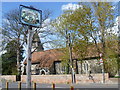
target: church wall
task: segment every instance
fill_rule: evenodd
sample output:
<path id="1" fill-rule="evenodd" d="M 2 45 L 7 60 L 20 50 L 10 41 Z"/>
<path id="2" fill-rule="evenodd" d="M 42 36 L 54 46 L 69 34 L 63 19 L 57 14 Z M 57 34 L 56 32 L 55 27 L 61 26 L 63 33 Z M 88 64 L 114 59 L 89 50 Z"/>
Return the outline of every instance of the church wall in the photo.
<path id="1" fill-rule="evenodd" d="M 82 74 L 95 73 L 101 73 L 102 69 L 101 71 L 101 65 L 100 65 L 98 60 L 96 59 L 88 59 L 90 60 L 85 60 L 77 61 L 78 67 L 78 73 L 80 74 L 84 73 Z"/>
<path id="2" fill-rule="evenodd" d="M 54 66 L 55 70 L 55 74 L 64 74 L 65 72 L 65 68 L 66 70 L 65 66 L 62 65 L 61 61 L 56 61 L 54 62 L 55 68 Z"/>
<path id="3" fill-rule="evenodd" d="M 101 65 L 97 62 L 100 62 L 96 59 L 90 59 L 88 60 L 83 60 L 81 61 L 77 60 L 73 60 L 73 64 L 75 73 L 78 74 L 82 74 L 97 73 L 101 73 L 102 72 L 101 67 Z M 37 64 L 32 64 L 31 67 L 31 71 L 32 75 L 40 75 L 45 73 L 45 75 L 54 74 L 65 74 L 66 70 L 66 68 L 62 65 L 61 61 L 55 61 L 50 68 L 45 67 L 41 68 L 42 67 L 38 67 L 36 66 L 40 64 L 39 63 Z M 70 74 L 70 70 L 71 70 L 69 66 L 69 72 Z"/>

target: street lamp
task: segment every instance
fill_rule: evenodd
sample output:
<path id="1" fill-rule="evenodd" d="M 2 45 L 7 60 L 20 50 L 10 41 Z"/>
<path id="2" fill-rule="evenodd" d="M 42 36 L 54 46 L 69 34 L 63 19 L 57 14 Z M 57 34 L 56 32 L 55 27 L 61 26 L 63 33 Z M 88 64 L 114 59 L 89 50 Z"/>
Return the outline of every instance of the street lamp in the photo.
<path id="1" fill-rule="evenodd" d="M 23 6 L 25 5 L 20 5 L 20 20 L 21 24 L 29 26 L 27 40 L 27 69 L 26 67 L 27 71 L 26 69 L 27 77 L 26 81 L 27 85 L 26 83 L 26 88 L 31 88 L 31 59 L 32 55 L 31 54 L 32 40 L 34 32 L 32 29 L 32 27 L 41 27 L 42 17 L 42 11 L 34 8 L 33 7 Z"/>

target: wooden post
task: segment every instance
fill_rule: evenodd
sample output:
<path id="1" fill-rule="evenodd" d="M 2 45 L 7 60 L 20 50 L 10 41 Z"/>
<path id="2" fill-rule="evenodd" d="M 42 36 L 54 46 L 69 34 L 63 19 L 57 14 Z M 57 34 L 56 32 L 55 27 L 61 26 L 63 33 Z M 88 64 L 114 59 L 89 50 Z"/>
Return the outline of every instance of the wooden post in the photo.
<path id="1" fill-rule="evenodd" d="M 52 86 L 52 90 L 55 90 L 55 84 L 53 82 Z"/>
<path id="2" fill-rule="evenodd" d="M 36 84 L 37 83 L 33 82 L 33 90 L 36 90 Z"/>
<path id="3" fill-rule="evenodd" d="M 21 82 L 18 82 L 18 90 L 21 90 Z"/>
<path id="4" fill-rule="evenodd" d="M 74 90 L 74 87 L 72 86 L 71 85 L 70 90 Z"/>
<path id="5" fill-rule="evenodd" d="M 6 85 L 6 90 L 8 90 L 9 86 L 9 82 L 7 80 Z"/>

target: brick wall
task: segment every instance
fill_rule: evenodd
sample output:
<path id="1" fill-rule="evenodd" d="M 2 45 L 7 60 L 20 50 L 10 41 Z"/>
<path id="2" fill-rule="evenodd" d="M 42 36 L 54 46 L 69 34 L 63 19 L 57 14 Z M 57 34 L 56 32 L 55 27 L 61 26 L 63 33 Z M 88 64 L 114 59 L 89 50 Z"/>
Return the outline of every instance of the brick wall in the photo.
<path id="1" fill-rule="evenodd" d="M 42 83 L 51 83 L 49 84 L 54 83 L 71 83 L 71 75 L 70 74 L 68 75 L 32 75 L 32 77 L 31 77 L 33 82 Z M 91 78 L 89 78 L 87 74 L 81 74 L 83 75 L 77 74 L 76 75 L 76 83 L 101 83 L 102 81 L 102 74 L 91 74 Z M 8 80 L 15 81 L 16 80 L 16 76 L 14 75 L 2 75 L 4 76 L 0 76 L 0 77 L 5 79 Z M 26 75 L 22 75 L 21 77 L 21 81 L 24 82 L 26 82 Z M 106 82 L 108 82 L 109 81 L 109 77 L 107 73 L 106 72 L 105 77 Z"/>
<path id="2" fill-rule="evenodd" d="M 16 76 L 14 75 L 4 75 L 0 76 L 1 80 L 2 79 L 13 81 L 16 81 Z"/>

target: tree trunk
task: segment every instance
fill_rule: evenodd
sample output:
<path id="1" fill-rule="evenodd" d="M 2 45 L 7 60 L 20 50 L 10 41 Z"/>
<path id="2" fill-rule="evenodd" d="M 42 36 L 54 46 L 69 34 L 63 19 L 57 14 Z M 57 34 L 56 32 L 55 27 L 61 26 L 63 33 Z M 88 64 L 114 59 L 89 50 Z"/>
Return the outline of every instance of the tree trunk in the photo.
<path id="1" fill-rule="evenodd" d="M 17 75 L 21 75 L 21 71 L 20 62 L 20 46 L 19 39 L 20 37 L 18 35 L 17 46 L 17 72 L 18 70 Z"/>
<path id="2" fill-rule="evenodd" d="M 120 77 L 120 15 L 118 18 L 118 57 L 117 61 L 118 65 L 118 73 Z"/>
<path id="3" fill-rule="evenodd" d="M 20 50 L 17 50 L 17 65 L 18 75 L 20 75 Z"/>

